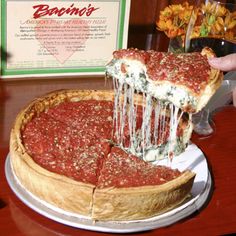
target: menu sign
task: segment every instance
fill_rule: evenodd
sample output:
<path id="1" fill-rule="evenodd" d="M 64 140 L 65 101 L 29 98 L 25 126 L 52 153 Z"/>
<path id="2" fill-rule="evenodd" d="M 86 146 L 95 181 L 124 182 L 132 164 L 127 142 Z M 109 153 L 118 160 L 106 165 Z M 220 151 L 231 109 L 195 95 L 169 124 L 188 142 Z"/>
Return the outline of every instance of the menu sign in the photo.
<path id="1" fill-rule="evenodd" d="M 6 77 L 58 75 L 74 75 L 97 74 L 104 73 L 106 63 L 111 59 L 113 50 L 127 47 L 128 19 L 129 21 L 130 0 L 116 0 L 76 1 L 66 0 L 62 1 L 6 0 L 2 0 L 1 7 L 1 77 Z"/>

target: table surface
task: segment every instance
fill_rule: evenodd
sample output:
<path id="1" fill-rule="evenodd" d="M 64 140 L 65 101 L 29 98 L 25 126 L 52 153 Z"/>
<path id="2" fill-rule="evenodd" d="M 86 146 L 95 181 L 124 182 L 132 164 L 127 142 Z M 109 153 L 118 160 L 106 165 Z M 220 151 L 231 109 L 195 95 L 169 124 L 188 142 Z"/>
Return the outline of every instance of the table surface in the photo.
<path id="1" fill-rule="evenodd" d="M 28 79 L 19 81 L 15 80 L 8 81 L 4 80 L 0 80 L 0 229 L 1 235 L 71 235 L 107 235 L 102 233 L 78 229 L 58 223 L 43 216 L 35 212 L 21 202 L 15 195 L 10 188 L 5 177 L 4 167 L 6 158 L 9 151 L 9 133 L 17 113 L 29 102 L 34 98 L 43 95 L 48 92 L 60 89 L 111 89 L 111 83 L 105 84 L 104 79 L 99 77 L 86 77 L 82 78 Z M 206 156 L 213 179 L 213 191 L 203 208 L 184 219 L 170 226 L 140 233 L 137 235 L 189 235 L 190 231 L 192 235 L 221 235 L 236 232 L 236 219 L 235 215 L 236 209 L 236 139 L 236 108 L 232 106 L 227 106 L 215 112 L 213 117 L 215 132 L 208 137 L 201 137 L 193 133 L 192 140 L 202 151 Z"/>

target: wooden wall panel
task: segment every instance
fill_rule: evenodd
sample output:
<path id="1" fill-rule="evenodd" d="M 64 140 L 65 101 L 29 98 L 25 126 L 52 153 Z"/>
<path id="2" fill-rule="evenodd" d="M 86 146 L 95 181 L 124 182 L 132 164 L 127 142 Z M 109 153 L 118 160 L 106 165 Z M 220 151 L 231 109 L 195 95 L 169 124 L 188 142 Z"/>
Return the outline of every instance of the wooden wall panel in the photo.
<path id="1" fill-rule="evenodd" d="M 131 0 L 131 5 L 130 24 L 133 25 L 150 25 L 154 23 L 152 22 L 155 22 L 157 16 L 160 10 L 164 9 L 164 7 L 168 5 L 169 1 L 167 0 Z"/>
<path id="2" fill-rule="evenodd" d="M 132 0 L 131 3 L 130 21 L 129 34 L 128 47 L 136 47 L 142 49 L 156 49 L 156 42 L 157 38 L 156 31 L 156 26 L 155 22 L 158 17 L 160 10 L 164 9 L 164 7 L 168 5 L 169 1 L 167 0 Z M 157 37 L 164 37 L 165 39 L 164 33 Z M 165 50 L 166 46 L 162 49 Z M 163 42 L 166 40 L 169 41 L 166 38 Z M 158 50 L 162 50 L 159 47 Z"/>

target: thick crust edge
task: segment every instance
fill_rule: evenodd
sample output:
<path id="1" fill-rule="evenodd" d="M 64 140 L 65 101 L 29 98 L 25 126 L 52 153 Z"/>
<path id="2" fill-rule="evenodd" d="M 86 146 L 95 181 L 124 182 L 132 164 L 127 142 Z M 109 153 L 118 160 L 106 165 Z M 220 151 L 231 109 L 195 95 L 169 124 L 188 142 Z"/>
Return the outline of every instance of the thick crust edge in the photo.
<path id="1" fill-rule="evenodd" d="M 185 171 L 182 175 L 177 178 L 162 185 L 156 186 L 145 186 L 141 188 L 120 188 L 95 189 L 94 195 L 93 199 L 94 199 L 92 215 L 92 219 L 107 220 L 134 220 L 143 219 L 155 216 L 172 209 L 183 202 L 189 195 L 194 180 L 195 174 L 190 171 Z"/>
<path id="2" fill-rule="evenodd" d="M 199 98 L 198 105 L 197 103 L 196 111 L 200 111 L 208 102 L 213 95 L 220 86 L 222 82 L 223 78 L 223 72 L 220 71 L 211 67 L 210 75 L 209 76 L 210 80 L 205 89 Z M 202 50 L 201 54 L 207 56 L 207 58 L 210 58 L 215 57 L 215 53 L 210 48 L 206 47 Z"/>

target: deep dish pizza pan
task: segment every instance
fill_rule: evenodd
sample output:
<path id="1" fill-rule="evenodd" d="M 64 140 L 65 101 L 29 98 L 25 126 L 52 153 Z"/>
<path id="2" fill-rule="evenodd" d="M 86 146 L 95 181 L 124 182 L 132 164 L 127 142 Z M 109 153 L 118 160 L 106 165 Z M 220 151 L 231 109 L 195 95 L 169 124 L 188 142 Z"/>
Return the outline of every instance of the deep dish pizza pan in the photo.
<path id="1" fill-rule="evenodd" d="M 189 216 L 196 211 L 202 208 L 209 198 L 212 187 L 212 181 L 205 156 L 197 146 L 193 144 L 190 144 L 184 153 L 173 159 L 171 166 L 173 168 L 177 168 L 182 171 L 186 169 L 189 169 L 196 173 L 196 175 L 191 193 L 193 196 L 180 206 L 165 213 L 154 217 L 143 220 L 131 221 L 113 221 L 105 222 L 99 221 L 95 222 L 88 217 L 83 216 L 62 210 L 43 201 L 25 189 L 21 184 L 14 173 L 10 161 L 10 155 L 7 156 L 5 166 L 5 173 L 9 185 L 18 198 L 25 204 L 32 209 L 42 215 L 63 224 L 78 228 L 102 232 L 119 233 L 128 233 L 145 231 L 170 225 Z M 163 160 L 156 164 L 170 165 L 167 160 Z"/>

